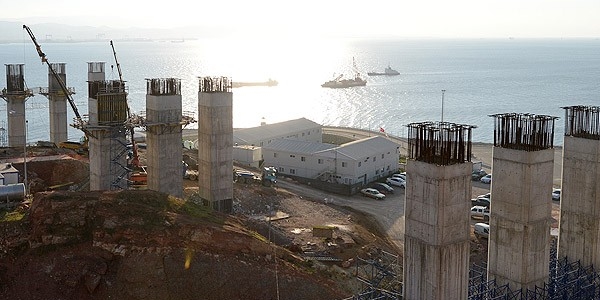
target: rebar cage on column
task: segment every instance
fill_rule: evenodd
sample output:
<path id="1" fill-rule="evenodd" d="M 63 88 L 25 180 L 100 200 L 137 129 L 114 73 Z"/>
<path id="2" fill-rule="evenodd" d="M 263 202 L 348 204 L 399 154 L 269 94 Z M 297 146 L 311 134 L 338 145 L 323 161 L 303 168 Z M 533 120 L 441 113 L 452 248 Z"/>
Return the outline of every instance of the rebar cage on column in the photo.
<path id="1" fill-rule="evenodd" d="M 231 92 L 232 88 L 231 83 L 231 79 L 227 77 L 199 77 L 199 92 L 209 93 L 226 92 Z"/>
<path id="2" fill-rule="evenodd" d="M 565 110 L 565 136 L 570 136 L 595 140 L 600 140 L 600 106 L 583 106 L 578 106 L 561 107 Z"/>
<path id="3" fill-rule="evenodd" d="M 536 151 L 553 148 L 553 144 L 555 121 L 558 117 L 543 115 L 516 113 L 505 113 L 501 114 L 494 114 L 490 116 L 495 118 L 494 131 L 494 146 L 517 150 Z"/>
<path id="4" fill-rule="evenodd" d="M 147 93 L 149 95 L 161 96 L 162 95 L 181 95 L 181 83 L 180 79 L 174 78 L 155 78 L 151 79 L 146 79 Z"/>
<path id="5" fill-rule="evenodd" d="M 471 161 L 472 143 L 472 129 L 477 126 L 442 122 L 421 122 L 419 123 L 413 123 L 406 125 L 409 129 L 408 136 L 408 152 L 409 158 L 419 161 L 441 165 L 448 165 L 462 163 L 467 161 Z"/>

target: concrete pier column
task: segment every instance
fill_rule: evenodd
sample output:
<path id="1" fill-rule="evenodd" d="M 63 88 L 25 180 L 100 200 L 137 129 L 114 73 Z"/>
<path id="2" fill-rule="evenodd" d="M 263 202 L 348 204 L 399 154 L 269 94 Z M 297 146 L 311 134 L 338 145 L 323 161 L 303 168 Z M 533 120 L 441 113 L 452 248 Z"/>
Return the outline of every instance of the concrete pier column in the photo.
<path id="1" fill-rule="evenodd" d="M 147 147 L 146 155 L 148 175 L 148 189 L 162 192 L 179 197 L 183 197 L 183 191 L 182 142 L 181 122 L 182 118 L 182 107 L 181 84 L 179 79 L 168 78 L 166 79 L 147 79 L 146 111 L 147 133 L 146 137 Z"/>
<path id="2" fill-rule="evenodd" d="M 24 64 L 6 64 L 6 71 L 7 87 L 3 89 L 0 95 L 7 103 L 8 137 L 8 142 L 10 147 L 23 147 L 26 143 L 26 123 L 25 104 L 28 98 L 34 95 L 31 90 L 25 88 L 24 73 Z"/>
<path id="3" fill-rule="evenodd" d="M 126 129 L 124 125 L 127 119 L 127 95 L 125 84 L 119 81 L 104 81 L 104 62 L 89 62 L 88 67 L 88 96 L 89 122 L 85 129 L 93 135 L 89 137 L 90 190 L 116 190 L 128 188 L 127 178 L 128 174 L 127 163 L 127 150 Z"/>
<path id="4" fill-rule="evenodd" d="M 537 286 L 542 286 L 549 276 L 551 204 L 551 194 L 553 179 L 554 152 L 552 148 L 554 121 L 556 117 L 526 114 L 501 114 L 492 116 L 496 118 L 492 169 L 490 230 L 488 252 L 488 280 L 495 279 L 497 285 L 509 284 L 511 291 L 533 289 Z"/>
<path id="5" fill-rule="evenodd" d="M 472 164 L 470 160 L 471 154 L 470 126 L 445 123 L 418 123 L 409 125 L 409 159 L 407 163 L 407 176 L 405 210 L 404 279 L 404 299 L 468 299 L 469 258 L 470 250 L 470 205 Z"/>
<path id="6" fill-rule="evenodd" d="M 67 96 L 60 85 L 62 85 L 66 88 L 69 95 L 74 94 L 73 90 L 66 87 L 66 67 L 65 63 L 53 63 L 48 68 L 48 87 L 47 91 L 42 92 L 49 100 L 50 137 L 50 141 L 51 141 L 57 144 L 68 140 L 67 111 Z M 54 75 L 52 71 L 58 75 L 62 83 Z"/>
<path id="7" fill-rule="evenodd" d="M 573 106 L 565 108 L 565 134 L 563 146 L 562 181 L 560 203 L 559 240 L 558 249 L 558 258 L 565 258 L 571 262 L 580 261 L 583 267 L 593 265 L 596 269 L 600 264 L 600 125 L 600 106 Z"/>
<path id="8" fill-rule="evenodd" d="M 205 205 L 210 206 L 215 210 L 228 213 L 232 212 L 233 186 L 233 141 L 232 104 L 231 79 L 223 77 L 204 77 L 199 79 L 198 130 L 198 148 L 199 194 Z"/>

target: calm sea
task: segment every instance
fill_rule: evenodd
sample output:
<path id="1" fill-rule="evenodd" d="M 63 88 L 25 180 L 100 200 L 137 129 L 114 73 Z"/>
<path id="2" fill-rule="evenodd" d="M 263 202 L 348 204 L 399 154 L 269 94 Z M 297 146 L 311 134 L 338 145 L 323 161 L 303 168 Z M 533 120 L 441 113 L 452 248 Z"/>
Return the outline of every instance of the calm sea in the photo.
<path id="1" fill-rule="evenodd" d="M 555 144 L 562 144 L 564 113 L 561 107 L 575 105 L 600 105 L 600 39 L 572 39 L 438 40 L 430 39 L 404 40 L 328 41 L 288 40 L 192 40 L 181 42 L 161 41 L 139 42 L 114 41 L 117 58 L 129 87 L 129 101 L 133 112 L 143 111 L 145 106 L 145 78 L 181 78 L 184 111 L 197 112 L 198 76 L 228 76 L 234 81 L 265 81 L 270 78 L 280 82 L 277 87 L 246 87 L 233 89 L 233 127 L 257 127 L 261 121 L 271 123 L 304 117 L 324 125 L 349 126 L 378 130 L 381 126 L 390 134 L 405 136 L 407 123 L 442 120 L 442 98 L 444 121 L 478 126 L 473 131 L 473 141 L 490 143 L 493 139 L 493 119 L 488 115 L 500 113 L 527 113 L 556 116 Z M 67 85 L 76 89 L 74 99 L 81 114 L 87 114 L 87 62 L 98 61 L 106 62 L 107 79 L 119 79 L 112 50 L 109 42 L 53 43 L 39 40 L 50 63 L 67 63 Z M 34 46 L 28 38 L 22 43 L 0 44 L 0 64 L 25 64 L 26 85 L 30 88 L 47 87 L 47 68 L 40 61 Z M 47 99 L 39 94 L 27 101 L 28 141 L 49 140 Z M 339 74 L 352 75 L 352 59 L 360 72 L 381 71 L 389 65 L 402 74 L 391 77 L 368 77 L 367 86 L 344 89 L 324 89 L 319 85 Z M 6 125 L 6 105 L 3 101 L 0 105 L 0 124 Z M 76 140 L 83 134 L 70 127 L 69 139 Z M 6 86 L 5 76 L 1 76 L 0 89 Z"/>

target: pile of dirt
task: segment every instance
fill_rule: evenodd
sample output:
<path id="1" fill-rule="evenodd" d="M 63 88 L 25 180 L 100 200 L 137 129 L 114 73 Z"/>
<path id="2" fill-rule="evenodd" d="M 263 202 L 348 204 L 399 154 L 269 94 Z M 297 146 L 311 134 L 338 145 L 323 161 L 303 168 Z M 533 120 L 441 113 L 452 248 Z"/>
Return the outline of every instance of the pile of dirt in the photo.
<path id="1" fill-rule="evenodd" d="M 248 229 L 243 217 L 220 214 L 193 203 L 151 191 L 121 191 L 117 192 L 49 192 L 36 194 L 29 212 L 20 220 L 2 223 L 3 240 L 0 244 L 0 298 L 5 299 L 250 299 L 264 299 L 275 298 L 279 295 L 286 299 L 339 299 L 351 295 L 343 283 L 349 279 L 332 271 L 316 272 L 314 263 L 268 241 L 266 237 Z"/>

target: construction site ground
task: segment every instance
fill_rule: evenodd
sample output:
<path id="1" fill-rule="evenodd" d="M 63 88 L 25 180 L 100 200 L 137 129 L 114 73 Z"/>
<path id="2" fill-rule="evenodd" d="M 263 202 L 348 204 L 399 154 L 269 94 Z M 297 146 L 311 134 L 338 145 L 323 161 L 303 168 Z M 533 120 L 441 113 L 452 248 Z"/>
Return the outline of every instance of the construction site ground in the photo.
<path id="1" fill-rule="evenodd" d="M 331 268 L 335 268 L 337 274 L 345 274 L 337 277 L 348 288 L 348 292 L 361 290 L 361 283 L 351 278 L 354 274 L 351 267 L 357 258 L 372 258 L 382 251 L 396 255 L 398 264 L 402 263 L 402 256 L 404 225 L 404 192 L 401 188 L 382 202 L 358 195 L 344 196 L 327 193 L 296 182 L 288 178 L 280 177 L 275 187 L 265 187 L 257 183 L 234 183 L 234 215 L 240 216 L 247 228 L 257 232 L 274 242 L 307 260 L 311 260 L 331 272 Z M 29 147 L 27 154 L 27 166 L 31 192 L 66 189 L 76 191 L 89 189 L 89 165 L 86 156 L 82 156 L 70 150 L 57 148 Z M 471 263 L 484 263 L 487 259 L 487 240 L 478 238 L 471 232 Z M 473 144 L 473 159 L 481 162 L 485 170 L 491 172 L 492 154 L 492 146 L 488 144 Z M 17 169 L 23 170 L 23 149 L 5 148 L 0 151 L 0 159 L 6 162 L 12 162 Z M 198 189 L 197 181 L 184 180 L 184 198 L 193 198 Z M 473 181 L 472 197 L 489 192 L 490 185 Z M 558 227 L 559 203 L 554 201 L 552 217 L 554 221 L 552 227 Z M 559 165 L 561 161 L 561 149 L 557 149 L 555 163 Z M 558 165 L 555 171 L 555 183 L 559 182 L 560 170 Z M 195 159 L 193 150 L 187 150 L 183 154 Z M 143 162 L 144 154 L 143 149 L 140 153 Z M 472 224 L 481 220 L 472 219 Z M 26 275 L 19 280 L 28 280 Z"/>

